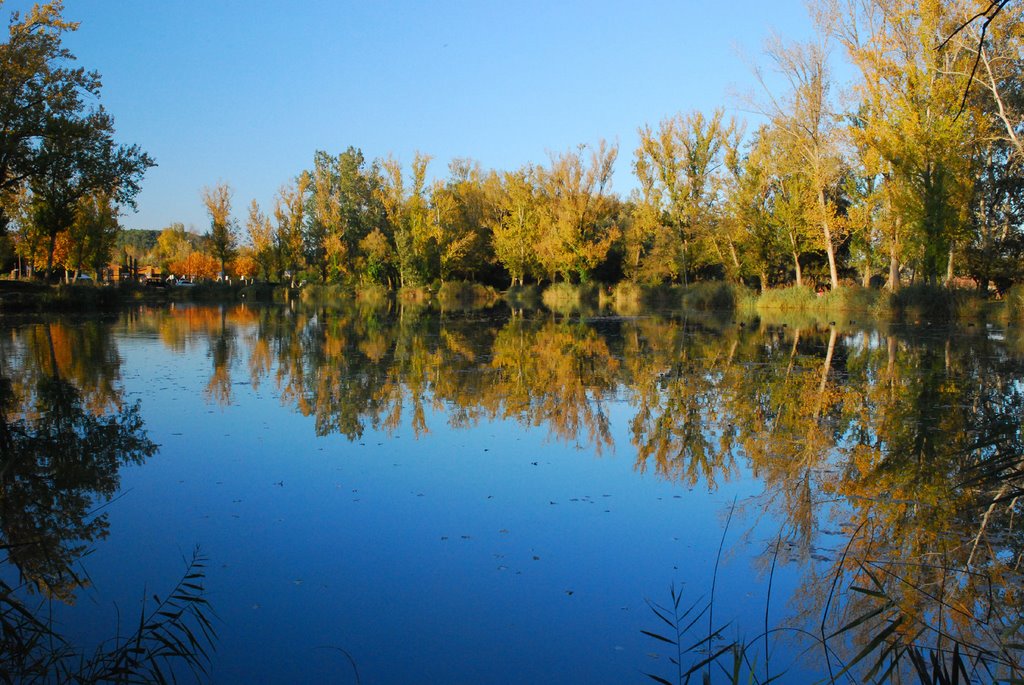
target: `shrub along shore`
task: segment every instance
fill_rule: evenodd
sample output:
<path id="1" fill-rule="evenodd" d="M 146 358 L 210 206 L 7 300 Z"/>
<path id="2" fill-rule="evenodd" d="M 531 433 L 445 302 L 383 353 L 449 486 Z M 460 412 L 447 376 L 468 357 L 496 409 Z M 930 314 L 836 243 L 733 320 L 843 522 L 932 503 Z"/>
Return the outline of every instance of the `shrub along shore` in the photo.
<path id="1" fill-rule="evenodd" d="M 517 311 L 543 309 L 562 314 L 635 316 L 646 312 L 687 311 L 718 312 L 749 318 L 790 313 L 825 319 L 855 315 L 864 321 L 920 323 L 973 323 L 985 321 L 1013 323 L 1024 319 L 1024 285 L 1011 288 L 1001 300 L 988 299 L 975 290 L 922 285 L 907 286 L 895 292 L 852 285 L 824 292 L 798 286 L 770 289 L 760 294 L 746 287 L 719 281 L 682 285 L 644 286 L 625 281 L 616 285 L 556 283 L 545 288 L 531 285 L 514 287 L 502 292 L 492 287 L 470 282 L 452 281 L 437 286 L 391 290 L 377 286 L 355 288 L 333 285 L 309 284 L 294 288 L 284 284 L 259 283 L 250 285 L 209 283 L 188 287 L 153 288 L 139 285 L 101 286 L 90 284 L 62 284 L 50 286 L 32 281 L 0 280 L 0 315 L 16 312 L 56 312 L 106 310 L 139 303 L 190 302 L 223 303 L 227 302 L 296 303 L 313 306 L 334 306 L 353 303 L 368 309 L 386 309 L 396 305 L 418 305 L 448 311 L 483 309 L 502 305 Z"/>

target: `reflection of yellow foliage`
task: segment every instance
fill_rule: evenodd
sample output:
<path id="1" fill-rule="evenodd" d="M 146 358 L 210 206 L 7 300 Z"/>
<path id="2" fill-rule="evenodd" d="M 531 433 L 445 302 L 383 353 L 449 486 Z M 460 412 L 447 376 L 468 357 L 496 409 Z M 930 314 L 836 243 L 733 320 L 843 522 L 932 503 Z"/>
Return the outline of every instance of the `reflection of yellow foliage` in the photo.
<path id="1" fill-rule="evenodd" d="M 259 320 L 259 312 L 245 305 L 240 305 L 226 310 L 225 315 L 225 320 L 229 323 L 235 326 L 247 326 L 256 324 Z"/>
<path id="2" fill-rule="evenodd" d="M 200 343 L 208 346 L 212 367 L 206 393 L 211 402 L 232 401 L 231 364 L 243 362 L 254 387 L 271 377 L 283 402 L 314 419 L 317 433 L 359 437 L 368 426 L 392 432 L 408 425 L 417 436 L 428 432 L 435 411 L 456 428 L 494 418 L 545 428 L 553 438 L 599 453 L 613 447 L 608 402 L 626 402 L 633 414 L 629 426 L 637 467 L 685 484 L 715 487 L 747 470 L 765 484 L 759 504 L 782 520 L 786 559 L 809 564 L 800 597 L 808 613 L 820 612 L 836 577 L 810 564 L 827 526 L 842 538 L 864 520 L 845 557 L 833 554 L 831 570 L 842 578 L 841 588 L 880 582 L 909 626 L 935 625 L 982 642 L 991 639 L 972 616 L 1020 611 L 1022 579 L 1016 564 L 1024 551 L 1019 528 L 1019 473 L 1024 446 L 1019 417 L 1024 414 L 1024 370 L 1005 351 L 914 342 L 873 334 L 845 337 L 834 328 L 753 328 L 644 318 L 614 323 L 614 331 L 577 321 L 517 316 L 499 323 L 459 317 L 432 318 L 409 306 L 392 317 L 376 312 L 237 307 L 179 307 L 135 313 L 123 324 L 131 331 L 156 331 L 173 350 Z M 24 326 L 19 352 L 0 359 L 25 357 L 18 374 L 10 374 L 16 412 L 34 413 L 38 379 L 55 375 L 74 381 L 91 412 L 120 405 L 119 360 L 108 325 L 47 323 Z M 868 609 L 876 598 L 852 594 L 835 617 L 838 622 Z"/>
<path id="3" fill-rule="evenodd" d="M 491 365 L 498 373 L 493 385 L 503 405 L 499 415 L 533 425 L 547 425 L 551 433 L 560 439 L 591 447 L 599 453 L 606 447 L 612 446 L 608 417 L 602 402 L 605 397 L 614 393 L 619 362 L 611 355 L 606 342 L 589 327 L 549 322 L 533 331 L 519 319 L 510 322 L 495 340 Z"/>
<path id="4" fill-rule="evenodd" d="M 71 382 L 79 389 L 84 407 L 97 416 L 121 407 L 119 361 L 109 328 L 98 321 L 75 325 L 60 322 L 52 322 L 29 327 L 25 339 L 34 363 L 24 367 L 17 375 L 17 381 L 24 393 L 30 397 L 39 379 L 45 377 L 55 377 Z"/>
<path id="5" fill-rule="evenodd" d="M 367 337 L 360 342 L 358 347 L 359 351 L 367 357 L 372 362 L 377 363 L 381 361 L 389 349 L 389 344 L 387 339 L 383 334 L 377 333 L 370 333 Z"/>
<path id="6" fill-rule="evenodd" d="M 284 402 L 315 419 L 317 433 L 359 437 L 367 426 L 392 431 L 408 425 L 416 435 L 427 433 L 432 410 L 444 414 L 452 427 L 467 426 L 484 419 L 508 419 L 547 429 L 552 437 L 599 453 L 613 446 L 607 403 L 624 396 L 633 412 L 630 428 L 638 467 L 686 484 L 716 486 L 747 470 L 765 484 L 760 504 L 784 520 L 785 558 L 809 564 L 800 596 L 808 613 L 820 612 L 835 577 L 810 565 L 827 524 L 848 535 L 853 522 L 867 521 L 843 558 L 831 562 L 845 585 L 869 583 L 868 569 L 880 579 L 909 626 L 937 622 L 936 596 L 947 609 L 941 628 L 984 639 L 971 617 L 990 610 L 1016 611 L 1021 600 L 1016 562 L 1022 552 L 1015 500 L 979 508 L 979 503 L 1016 493 L 1014 480 L 977 478 L 994 455 L 1024 453 L 1019 427 L 1024 405 L 1020 368 L 1006 361 L 1002 367 L 969 348 L 910 343 L 877 335 L 846 338 L 835 328 L 743 328 L 645 318 L 617 323 L 613 336 L 583 322 L 515 317 L 497 325 L 455 317 L 438 321 L 408 307 L 393 318 L 348 311 L 317 313 L 300 310 L 182 308 L 153 315 L 160 330 L 175 330 L 175 339 L 205 336 L 215 360 L 207 393 L 214 401 L 230 401 L 233 357 L 246 348 L 251 382 L 272 376 Z M 73 329 L 53 330 L 52 358 L 63 373 L 75 373 L 76 352 L 84 346 Z M 870 596 L 850 596 L 836 620 L 856 615 L 870 605 Z M 50 362 L 49 344 L 36 346 L 39 365 Z"/>

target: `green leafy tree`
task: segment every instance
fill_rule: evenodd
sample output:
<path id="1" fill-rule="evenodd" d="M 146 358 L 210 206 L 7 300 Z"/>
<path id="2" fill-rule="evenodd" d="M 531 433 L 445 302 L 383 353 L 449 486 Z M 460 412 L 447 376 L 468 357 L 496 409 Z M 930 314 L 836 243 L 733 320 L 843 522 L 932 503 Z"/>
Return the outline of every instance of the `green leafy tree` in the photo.
<path id="1" fill-rule="evenodd" d="M 85 101 L 99 96 L 100 78 L 98 73 L 68 66 L 74 57 L 62 43 L 64 34 L 77 30 L 78 24 L 62 18 L 63 4 L 60 0 L 33 6 L 26 14 L 12 13 L 9 21 L 7 41 L 0 43 L 0 179 L 0 197 L 8 197 L 20 187 L 46 171 L 47 163 L 44 157 L 44 142 L 53 129 L 55 120 L 81 120 L 86 112 Z M 11 217 L 5 204 L 0 202 L 0 234 L 5 232 Z"/>
<path id="2" fill-rule="evenodd" d="M 154 162 L 136 146 L 118 146 L 113 141 L 113 119 L 100 108 L 84 116 L 51 121 L 37 155 L 35 173 L 29 181 L 32 221 L 47 238 L 47 274 L 52 268 L 57 236 L 73 226 L 80 202 L 95 193 L 107 194 L 117 204 L 133 206 L 143 174 Z"/>
<path id="3" fill-rule="evenodd" d="M 120 229 L 116 207 L 107 193 L 97 192 L 82 199 L 79 204 L 75 220 L 70 230 L 70 267 L 77 273 L 86 268 L 96 273 L 108 265 Z"/>

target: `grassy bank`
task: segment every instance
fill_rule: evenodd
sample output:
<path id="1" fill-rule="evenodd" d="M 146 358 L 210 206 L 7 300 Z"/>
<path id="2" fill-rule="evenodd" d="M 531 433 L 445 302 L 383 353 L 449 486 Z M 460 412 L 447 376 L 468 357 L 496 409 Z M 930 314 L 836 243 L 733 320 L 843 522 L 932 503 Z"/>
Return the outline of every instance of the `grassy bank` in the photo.
<path id="1" fill-rule="evenodd" d="M 0 314 L 20 312 L 69 312 L 113 309 L 125 304 L 154 301 L 165 301 L 167 297 L 165 292 L 154 292 L 141 287 L 127 287 L 123 288 L 101 287 L 89 284 L 68 284 L 48 285 L 36 282 L 0 280 Z"/>

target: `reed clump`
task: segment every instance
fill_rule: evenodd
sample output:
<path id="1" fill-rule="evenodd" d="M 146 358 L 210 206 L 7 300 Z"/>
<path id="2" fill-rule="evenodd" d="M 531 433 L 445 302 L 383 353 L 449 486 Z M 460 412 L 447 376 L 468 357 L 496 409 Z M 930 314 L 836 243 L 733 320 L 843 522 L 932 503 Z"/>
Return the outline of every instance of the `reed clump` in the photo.
<path id="1" fill-rule="evenodd" d="M 492 287 L 469 281 L 449 281 L 441 284 L 436 296 L 438 304 L 445 310 L 467 310 L 484 308 L 494 305 L 500 298 L 499 293 Z"/>
<path id="2" fill-rule="evenodd" d="M 600 306 L 600 286 L 594 283 L 580 284 L 572 284 L 565 281 L 553 284 L 544 290 L 541 297 L 544 306 L 552 311 L 560 313 L 585 312 L 596 312 Z"/>

